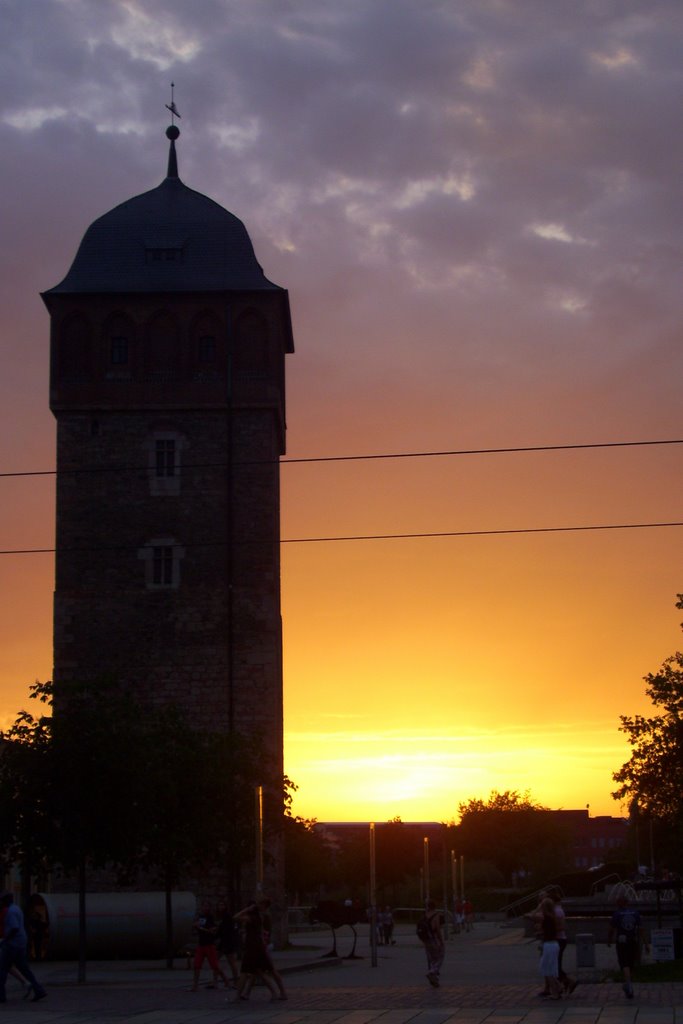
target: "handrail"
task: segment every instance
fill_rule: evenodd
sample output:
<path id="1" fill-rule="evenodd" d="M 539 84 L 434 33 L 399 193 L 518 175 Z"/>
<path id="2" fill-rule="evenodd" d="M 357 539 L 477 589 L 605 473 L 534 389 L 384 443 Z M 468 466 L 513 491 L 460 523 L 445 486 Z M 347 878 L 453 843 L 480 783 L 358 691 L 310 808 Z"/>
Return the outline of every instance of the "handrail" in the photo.
<path id="1" fill-rule="evenodd" d="M 616 884 L 622 883 L 621 876 L 615 872 L 609 874 L 598 879 L 591 885 L 590 896 L 594 895 L 597 887 L 613 879 L 616 880 Z"/>
<path id="2" fill-rule="evenodd" d="M 506 914 L 506 916 L 511 917 L 521 914 L 521 908 L 528 903 L 533 903 L 535 907 L 539 903 L 542 896 L 547 895 L 551 892 L 555 892 L 559 894 L 561 899 L 565 897 L 562 889 L 559 885 L 552 883 L 524 896 L 501 908 L 500 912 Z"/>

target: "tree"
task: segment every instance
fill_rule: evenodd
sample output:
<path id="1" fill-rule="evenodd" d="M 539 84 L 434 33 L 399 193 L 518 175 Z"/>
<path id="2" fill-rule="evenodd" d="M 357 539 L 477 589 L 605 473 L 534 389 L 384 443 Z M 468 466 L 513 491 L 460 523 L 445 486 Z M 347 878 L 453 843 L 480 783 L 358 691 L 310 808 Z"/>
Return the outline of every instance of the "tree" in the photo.
<path id="1" fill-rule="evenodd" d="M 457 840 L 460 850 L 469 858 L 494 864 L 508 881 L 514 872 L 522 870 L 535 876 L 538 881 L 566 867 L 570 851 L 570 838 L 564 826 L 558 823 L 550 810 L 534 801 L 527 790 L 523 795 L 515 791 L 492 792 L 487 802 L 477 797 L 459 805 L 460 822 L 457 828 Z"/>
<path id="2" fill-rule="evenodd" d="M 284 820 L 285 860 L 285 883 L 290 902 L 297 906 L 309 899 L 316 903 L 320 897 L 320 889 L 334 880 L 334 871 L 332 861 L 332 852 L 328 842 L 323 833 L 316 827 L 318 821 L 286 813 Z"/>
<path id="3" fill-rule="evenodd" d="M 424 862 L 423 831 L 410 826 L 403 822 L 398 815 L 376 829 L 377 885 L 380 903 L 388 901 L 395 905 L 398 901 L 398 895 L 403 885 L 409 882 L 415 885 L 418 874 Z M 431 858 L 439 863 L 442 852 L 433 841 L 430 847 Z"/>
<path id="4" fill-rule="evenodd" d="M 44 863 L 52 849 L 54 842 L 53 791 L 55 775 L 52 753 L 52 720 L 50 715 L 42 714 L 36 716 L 22 710 L 9 730 L 0 733 L 0 834 L 3 838 L 3 847 L 0 852 L 6 869 L 12 864 L 19 864 L 21 872 L 22 902 L 26 907 L 30 893 L 31 878 Z M 36 683 L 30 689 L 30 698 L 49 705 L 51 701 L 51 683 Z"/>
<path id="5" fill-rule="evenodd" d="M 88 870 L 94 868 L 115 868 L 133 863 L 138 857 L 150 809 L 147 787 L 149 762 L 148 719 L 135 695 L 109 676 L 94 679 L 61 682 L 55 694 L 52 734 L 52 756 L 58 781 L 52 798 L 57 827 L 52 859 L 68 871 L 76 870 L 79 898 L 79 941 L 78 980 L 85 982 L 87 948 L 86 929 L 86 879 Z"/>
<path id="6" fill-rule="evenodd" d="M 664 661 L 659 671 L 645 676 L 646 693 L 660 713 L 652 716 L 620 716 L 620 730 L 626 734 L 632 750 L 630 758 L 613 776 L 618 788 L 611 794 L 616 800 L 628 801 L 631 807 L 683 832 L 683 652 L 677 652 Z M 683 609 L 683 594 L 677 594 L 676 608 Z"/>
<path id="7" fill-rule="evenodd" d="M 240 886 L 240 866 L 255 859 L 255 787 L 262 784 L 266 798 L 267 837 L 278 834 L 287 780 L 275 775 L 260 741 L 237 735 L 190 729 L 181 710 L 173 706 L 152 707 L 111 677 L 60 683 L 53 715 L 34 716 L 22 710 L 10 730 L 0 734 L 0 852 L 6 864 L 20 863 L 25 903 L 36 864 L 44 863 L 77 873 L 79 894 L 79 980 L 85 980 L 86 938 L 85 930 L 86 876 L 90 868 L 104 868 L 126 882 L 143 870 L 157 872 L 165 888 L 169 953 L 172 933 L 171 892 L 190 873 L 213 872 L 233 896 Z M 34 684 L 30 697 L 53 706 L 53 684 Z"/>

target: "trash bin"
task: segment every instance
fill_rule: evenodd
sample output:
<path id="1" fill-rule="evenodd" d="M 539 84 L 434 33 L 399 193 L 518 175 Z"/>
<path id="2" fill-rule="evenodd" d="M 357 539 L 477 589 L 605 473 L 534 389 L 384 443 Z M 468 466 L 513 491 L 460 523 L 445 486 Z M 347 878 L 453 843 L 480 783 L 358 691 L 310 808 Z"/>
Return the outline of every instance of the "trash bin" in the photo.
<path id="1" fill-rule="evenodd" d="M 595 968 L 596 965 L 595 952 L 594 935 L 585 933 L 576 935 L 576 968 Z"/>

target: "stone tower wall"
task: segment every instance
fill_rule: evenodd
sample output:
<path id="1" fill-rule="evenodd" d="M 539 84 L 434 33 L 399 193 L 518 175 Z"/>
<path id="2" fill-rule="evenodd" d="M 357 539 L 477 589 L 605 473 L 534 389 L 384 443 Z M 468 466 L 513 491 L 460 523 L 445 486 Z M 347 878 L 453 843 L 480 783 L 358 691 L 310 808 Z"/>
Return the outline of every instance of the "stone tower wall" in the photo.
<path id="1" fill-rule="evenodd" d="M 52 300 L 51 406 L 57 420 L 57 483 L 54 682 L 108 675 L 121 679 L 152 704 L 172 702 L 183 708 L 191 726 L 264 737 L 274 765 L 283 772 L 279 458 L 284 448 L 284 358 L 287 325 L 282 294 L 55 296 Z M 158 475 L 155 447 L 159 439 L 173 442 L 177 471 L 169 479 Z M 172 551 L 171 585 L 157 585 L 154 578 L 154 549 L 158 545 Z M 112 362 L 113 342 L 125 336 L 128 361 Z M 276 849 L 272 886 L 280 888 L 282 864 Z M 200 346 L 213 337 L 213 359 L 201 361 Z"/>

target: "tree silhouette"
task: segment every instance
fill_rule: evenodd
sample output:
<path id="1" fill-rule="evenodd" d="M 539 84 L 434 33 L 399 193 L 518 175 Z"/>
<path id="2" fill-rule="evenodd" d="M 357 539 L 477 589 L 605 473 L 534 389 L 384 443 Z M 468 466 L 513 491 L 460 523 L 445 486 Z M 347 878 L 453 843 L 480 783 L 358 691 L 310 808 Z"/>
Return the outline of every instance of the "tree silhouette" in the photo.
<path id="1" fill-rule="evenodd" d="M 612 776 L 618 787 L 612 794 L 615 799 L 627 801 L 632 808 L 666 824 L 670 833 L 674 832 L 679 838 L 683 837 L 683 652 L 677 652 L 664 661 L 659 671 L 645 676 L 646 693 L 659 713 L 652 716 L 620 716 L 620 730 L 626 734 L 631 748 L 631 758 Z M 683 609 L 683 594 L 677 594 L 676 608 Z"/>

